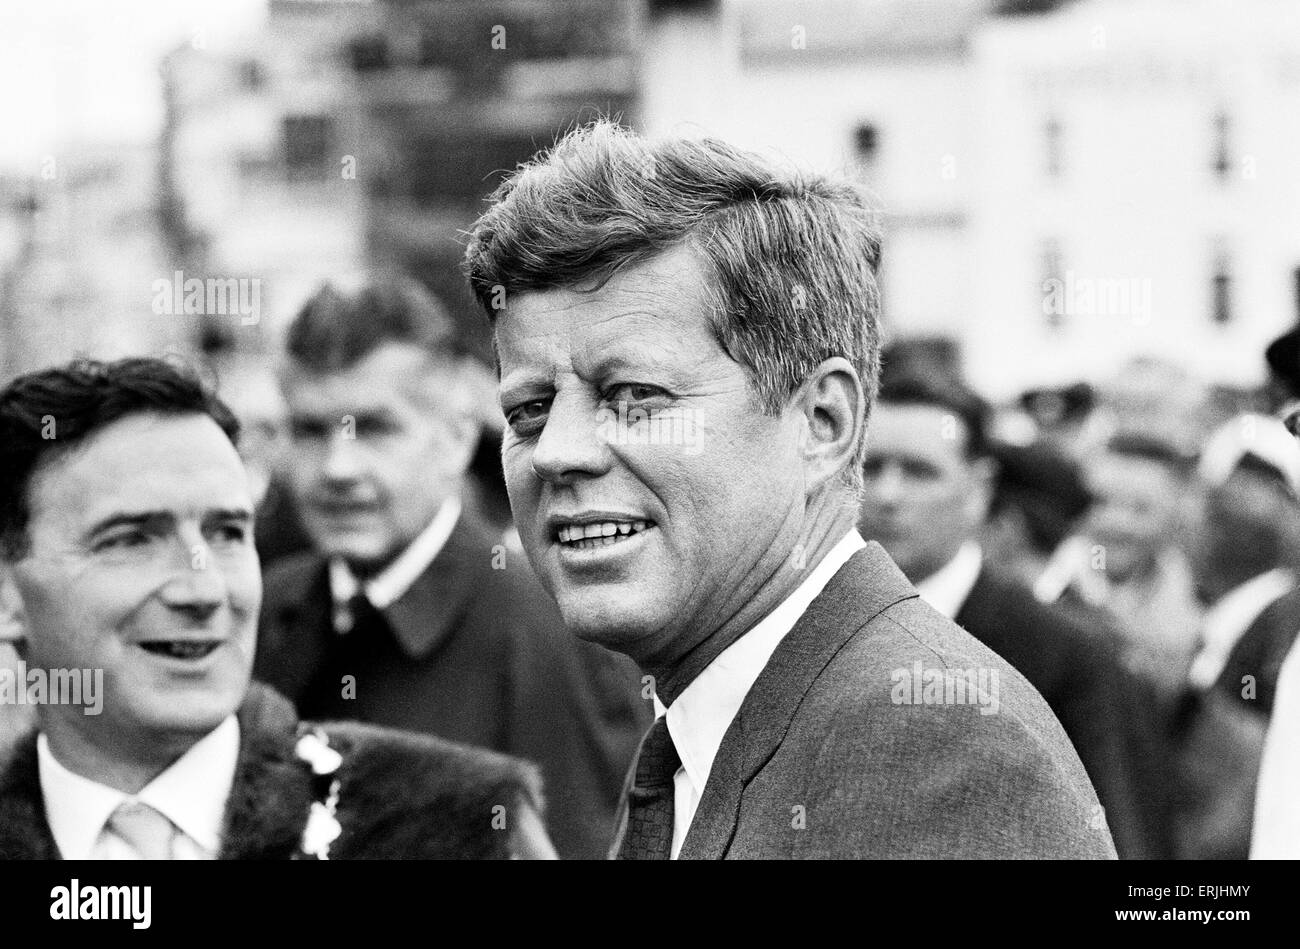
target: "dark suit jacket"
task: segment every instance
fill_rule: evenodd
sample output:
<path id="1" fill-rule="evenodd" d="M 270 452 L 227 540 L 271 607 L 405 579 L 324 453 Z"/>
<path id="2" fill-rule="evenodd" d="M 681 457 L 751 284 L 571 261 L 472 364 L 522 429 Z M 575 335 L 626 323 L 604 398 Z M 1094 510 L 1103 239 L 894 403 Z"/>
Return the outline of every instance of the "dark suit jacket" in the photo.
<path id="1" fill-rule="evenodd" d="M 334 632 L 326 562 L 316 555 L 285 559 L 268 570 L 255 674 L 294 701 L 303 718 L 352 719 L 435 735 L 524 758 L 540 764 L 547 803 L 547 830 L 562 857 L 602 858 L 609 846 L 622 779 L 651 713 L 649 701 L 641 698 L 639 673 L 630 660 L 567 634 L 555 606 L 538 585 L 523 555 L 499 547 L 499 537 L 467 509 L 440 554 L 406 594 L 383 613 L 391 632 L 363 643 Z M 355 676 L 355 698 L 344 698 L 341 676 Z"/>
<path id="2" fill-rule="evenodd" d="M 1154 692 L 1131 674 L 1123 664 L 1108 624 L 1087 629 L 1073 613 L 1038 601 L 1029 590 L 984 565 L 955 621 L 1022 673 L 1047 702 L 1073 744 L 1095 788 L 1121 858 L 1168 857 L 1168 844 L 1160 798 L 1154 794 L 1160 776 L 1148 774 L 1146 765 L 1158 745 Z"/>
<path id="3" fill-rule="evenodd" d="M 881 548 L 873 542 L 843 566 L 775 650 L 724 737 L 681 852 L 682 859 L 753 858 L 1113 858 L 1115 853 L 1093 790 L 1073 748 L 1040 695 L 1002 659 L 925 603 Z M 925 704 L 908 685 L 918 663 L 930 674 L 983 670 L 988 687 L 965 703 Z"/>
<path id="4" fill-rule="evenodd" d="M 330 847 L 329 859 L 506 858 L 516 852 L 508 813 L 525 805 L 537 807 L 539 779 L 531 767 L 506 757 L 430 738 L 359 725 L 319 726 L 344 762 L 326 781 L 340 780 L 336 818 L 343 831 Z M 295 753 L 300 726 L 288 702 L 268 689 L 254 686 L 238 714 L 242 739 L 234 780 L 226 811 L 221 859 L 287 859 L 303 856 L 299 848 L 313 801 L 324 800 L 318 786 L 321 781 Z M 34 731 L 25 739 L 0 777 L 0 860 L 60 858 L 44 812 Z M 502 802 L 507 802 L 506 833 L 494 827 Z"/>
<path id="5" fill-rule="evenodd" d="M 1300 587 L 1296 587 L 1267 607 L 1241 637 L 1229 655 L 1223 671 L 1213 687 L 1250 710 L 1267 718 L 1271 715 L 1281 665 L 1300 631 Z M 1255 695 L 1253 699 L 1243 695 L 1247 675 L 1254 679 Z"/>

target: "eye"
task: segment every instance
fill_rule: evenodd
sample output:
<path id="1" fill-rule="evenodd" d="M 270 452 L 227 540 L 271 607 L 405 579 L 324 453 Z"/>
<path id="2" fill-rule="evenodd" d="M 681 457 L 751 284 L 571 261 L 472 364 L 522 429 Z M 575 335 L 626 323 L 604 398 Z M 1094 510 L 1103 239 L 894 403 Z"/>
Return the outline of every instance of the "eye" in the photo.
<path id="1" fill-rule="evenodd" d="M 653 385 L 641 383 L 621 383 L 613 386 L 609 391 L 609 400 L 616 403 L 621 402 L 639 403 L 648 401 L 657 397 L 666 395 L 663 389 Z"/>
<path id="2" fill-rule="evenodd" d="M 217 539 L 225 543 L 238 544 L 242 544 L 248 537 L 248 530 L 245 525 L 237 523 L 231 523 L 218 526 L 214 532 Z"/>
<path id="3" fill-rule="evenodd" d="M 150 535 L 144 531 L 137 529 L 130 529 L 110 533 L 100 538 L 93 544 L 92 549 L 96 553 L 128 550 L 143 547 L 151 540 Z"/>
<path id="4" fill-rule="evenodd" d="M 506 419 L 511 428 L 517 435 L 524 436 L 535 434 L 544 426 L 549 410 L 549 400 L 539 399 L 522 403 L 506 412 Z"/>

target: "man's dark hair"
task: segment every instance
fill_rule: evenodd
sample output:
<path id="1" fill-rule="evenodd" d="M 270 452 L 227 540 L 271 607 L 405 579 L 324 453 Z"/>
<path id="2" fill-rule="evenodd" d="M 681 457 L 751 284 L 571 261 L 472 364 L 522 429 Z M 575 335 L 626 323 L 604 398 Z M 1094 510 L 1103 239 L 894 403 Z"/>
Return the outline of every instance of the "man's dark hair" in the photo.
<path id="1" fill-rule="evenodd" d="M 986 457 L 989 453 L 987 434 L 989 410 L 984 400 L 960 384 L 946 381 L 941 383 L 913 375 L 895 376 L 886 369 L 883 375 L 879 401 L 884 404 L 929 406 L 948 413 L 963 423 L 966 435 L 964 447 L 966 456 L 971 459 Z"/>
<path id="2" fill-rule="evenodd" d="M 80 360 L 20 376 L 0 390 L 0 527 L 0 555 L 15 561 L 26 555 L 28 545 L 29 491 L 33 475 L 42 464 L 71 450 L 98 431 L 127 416 L 139 413 L 156 413 L 168 415 L 201 414 L 211 417 L 235 445 L 240 428 L 236 417 L 192 369 L 154 358 L 129 358 L 111 362 Z"/>
<path id="3" fill-rule="evenodd" d="M 409 343 L 424 350 L 435 358 L 457 358 L 469 352 L 460 339 L 453 321 L 442 303 L 420 283 L 408 276 L 396 273 L 376 275 L 355 289 L 344 289 L 330 283 L 323 284 L 302 306 L 286 332 L 286 352 L 294 363 L 313 372 L 324 372 L 348 368 L 358 363 L 385 342 Z"/>
<path id="4" fill-rule="evenodd" d="M 712 331 L 725 352 L 745 369 L 758 400 L 766 412 L 776 414 L 821 361 L 842 356 L 855 367 L 866 394 L 868 413 L 875 398 L 879 368 L 879 292 L 875 278 L 881 250 L 880 225 L 861 191 L 847 181 L 793 173 L 762 157 L 712 139 L 650 141 L 605 119 L 571 132 L 549 150 L 518 169 L 492 194 L 491 205 L 472 227 L 465 258 L 470 285 L 490 321 L 495 321 L 514 294 L 560 288 L 597 289 L 622 269 L 681 246 L 696 252 L 705 269 Z M 845 476 L 850 485 L 859 486 L 865 438 Z"/>

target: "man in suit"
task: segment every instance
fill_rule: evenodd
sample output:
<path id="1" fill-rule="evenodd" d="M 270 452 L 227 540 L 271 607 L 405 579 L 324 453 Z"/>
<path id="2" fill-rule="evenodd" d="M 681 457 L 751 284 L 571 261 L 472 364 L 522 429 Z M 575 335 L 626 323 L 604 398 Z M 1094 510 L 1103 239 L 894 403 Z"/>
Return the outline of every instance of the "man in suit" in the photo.
<path id="1" fill-rule="evenodd" d="M 1150 717 L 1135 699 L 1145 691 L 1123 668 L 1116 643 L 1107 625 L 1088 629 L 1063 609 L 1039 603 L 1028 588 L 987 561 L 977 538 L 986 517 L 996 472 L 986 446 L 986 411 L 980 399 L 956 385 L 940 387 L 916 378 L 896 378 L 886 372 L 869 439 L 860 527 L 865 536 L 879 541 L 913 582 L 926 602 L 954 620 L 1018 669 L 1044 697 L 1074 745 L 1094 785 L 1121 857 L 1150 857 L 1161 853 L 1152 802 L 1139 785 L 1139 763 L 1152 737 L 1136 731 Z"/>
<path id="2" fill-rule="evenodd" d="M 1300 629 L 1300 592 L 1296 570 L 1296 543 L 1300 536 L 1300 448 L 1280 421 L 1266 416 L 1246 415 L 1229 421 L 1212 435 L 1202 453 L 1198 471 L 1206 487 L 1201 528 L 1194 547 L 1193 567 L 1199 592 L 1208 605 L 1204 615 L 1199 646 L 1187 676 L 1196 690 L 1214 689 L 1267 720 L 1271 713 L 1281 666 Z"/>
<path id="3" fill-rule="evenodd" d="M 427 738 L 372 728 L 300 726 L 284 699 L 249 683 L 262 585 L 252 538 L 253 503 L 247 475 L 235 448 L 239 425 L 227 407 L 192 376 L 156 359 L 132 359 L 109 363 L 80 362 L 20 377 L 0 393 L 0 636 L 15 643 L 28 668 L 18 681 L 0 681 L 0 690 L 18 688 L 36 705 L 39 728 L 23 740 L 0 776 L 0 858 L 147 859 L 553 856 L 540 822 L 537 777 L 521 762 Z"/>
<path id="4" fill-rule="evenodd" d="M 857 191 L 842 182 L 802 176 L 714 140 L 649 142 L 604 120 L 576 131 L 506 181 L 472 231 L 466 257 L 470 282 L 493 327 L 505 421 L 503 459 L 509 495 L 525 550 L 574 635 L 625 652 L 654 678 L 659 716 L 642 742 L 613 854 L 626 858 L 1114 856 L 1087 776 L 1050 710 L 1012 667 L 923 602 L 879 546 L 865 543 L 855 529 L 866 424 L 879 364 L 877 265 L 880 233 Z"/>
<path id="5" fill-rule="evenodd" d="M 464 352 L 441 305 L 411 280 L 389 275 L 353 288 L 324 287 L 307 302 L 288 331 L 282 385 L 288 408 L 292 481 L 299 511 L 317 550 L 280 561 L 269 570 L 255 675 L 290 698 L 304 717 L 350 719 L 427 733 L 525 758 L 540 765 L 548 796 L 548 828 L 562 857 L 600 857 L 608 847 L 622 779 L 650 712 L 635 668 L 623 657 L 566 636 L 554 607 L 541 590 L 526 563 L 466 500 L 464 479 L 477 443 L 479 369 Z"/>

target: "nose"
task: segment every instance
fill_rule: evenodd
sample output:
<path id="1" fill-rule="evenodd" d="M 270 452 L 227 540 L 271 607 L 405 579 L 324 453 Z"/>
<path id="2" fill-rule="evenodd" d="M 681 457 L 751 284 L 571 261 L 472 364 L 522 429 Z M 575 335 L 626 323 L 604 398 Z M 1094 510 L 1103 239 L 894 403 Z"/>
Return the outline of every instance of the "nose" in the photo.
<path id="1" fill-rule="evenodd" d="M 533 450 L 532 467 L 539 477 L 550 484 L 568 484 L 585 477 L 596 477 L 610 469 L 611 453 L 601 415 L 582 403 L 578 393 L 569 394 L 559 393 L 554 398 L 544 427 Z"/>
<path id="2" fill-rule="evenodd" d="M 161 589 L 161 599 L 165 605 L 196 620 L 205 620 L 215 613 L 226 601 L 228 592 L 226 581 L 214 554 L 198 530 L 184 532 L 177 546 L 177 554 L 170 579 Z"/>
<path id="3" fill-rule="evenodd" d="M 322 473 L 327 480 L 334 482 L 352 482 L 360 477 L 362 469 L 360 454 L 355 439 L 345 430 L 339 430 L 332 435 L 327 445 L 325 460 Z"/>
<path id="4" fill-rule="evenodd" d="M 903 483 L 902 474 L 898 465 L 893 462 L 887 462 L 881 466 L 876 475 L 867 481 L 868 492 L 873 498 L 875 502 L 884 506 L 894 506 L 901 500 Z"/>

